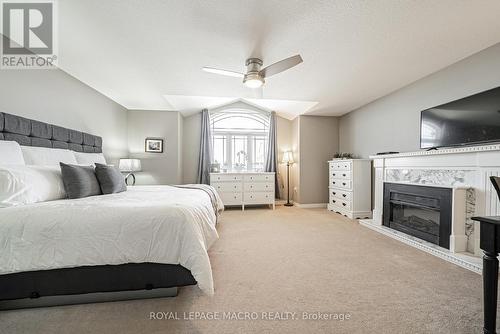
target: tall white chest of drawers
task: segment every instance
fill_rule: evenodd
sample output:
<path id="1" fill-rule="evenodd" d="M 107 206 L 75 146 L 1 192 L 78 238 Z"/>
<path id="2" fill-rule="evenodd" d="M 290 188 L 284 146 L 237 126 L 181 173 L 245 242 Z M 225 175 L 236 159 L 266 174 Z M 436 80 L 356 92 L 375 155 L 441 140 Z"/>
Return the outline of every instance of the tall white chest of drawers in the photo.
<path id="1" fill-rule="evenodd" d="M 329 167 L 329 197 L 328 210 L 336 212 L 352 219 L 372 218 L 371 203 L 371 160 L 367 159 L 361 159 L 339 160 L 341 159 L 328 161 Z"/>
<path id="2" fill-rule="evenodd" d="M 210 173 L 210 184 L 216 189 L 222 200 L 225 206 L 241 206 L 243 211 L 246 205 L 272 205 L 274 210 L 275 204 L 275 173 L 269 172 L 240 172 L 236 173 Z"/>

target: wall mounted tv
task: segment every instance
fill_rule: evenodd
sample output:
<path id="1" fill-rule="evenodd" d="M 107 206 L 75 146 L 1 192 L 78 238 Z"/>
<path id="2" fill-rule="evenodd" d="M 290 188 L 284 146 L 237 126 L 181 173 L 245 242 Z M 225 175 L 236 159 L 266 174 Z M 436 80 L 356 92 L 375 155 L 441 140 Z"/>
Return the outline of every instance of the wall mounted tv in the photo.
<path id="1" fill-rule="evenodd" d="M 476 145 L 485 143 L 500 142 L 500 87 L 490 90 L 422 111 L 421 114 L 420 145 L 422 149 L 468 145 Z"/>

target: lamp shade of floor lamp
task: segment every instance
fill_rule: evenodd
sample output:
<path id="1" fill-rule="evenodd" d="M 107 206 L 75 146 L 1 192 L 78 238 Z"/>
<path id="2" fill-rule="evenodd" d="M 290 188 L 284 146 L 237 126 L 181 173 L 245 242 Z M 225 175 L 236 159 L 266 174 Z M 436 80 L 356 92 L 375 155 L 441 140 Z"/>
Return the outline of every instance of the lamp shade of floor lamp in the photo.
<path id="1" fill-rule="evenodd" d="M 282 163 L 286 164 L 287 168 L 287 202 L 283 205 L 288 206 L 293 206 L 293 203 L 290 202 L 290 165 L 294 163 L 293 159 L 293 155 L 291 151 L 285 151 L 283 155 Z"/>

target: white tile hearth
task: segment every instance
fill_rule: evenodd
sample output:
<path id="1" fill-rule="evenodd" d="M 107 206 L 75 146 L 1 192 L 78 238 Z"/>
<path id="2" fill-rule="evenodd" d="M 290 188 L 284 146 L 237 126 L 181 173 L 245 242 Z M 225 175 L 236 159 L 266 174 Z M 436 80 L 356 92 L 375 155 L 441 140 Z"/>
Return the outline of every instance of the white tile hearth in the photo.
<path id="1" fill-rule="evenodd" d="M 475 256 L 471 253 L 466 252 L 460 253 L 453 253 L 446 249 L 406 234 L 378 224 L 373 220 L 367 219 L 365 220 L 359 220 L 359 223 L 373 230 L 421 250 L 443 259 L 449 262 L 479 274 L 482 272 L 482 263 L 481 258 Z"/>

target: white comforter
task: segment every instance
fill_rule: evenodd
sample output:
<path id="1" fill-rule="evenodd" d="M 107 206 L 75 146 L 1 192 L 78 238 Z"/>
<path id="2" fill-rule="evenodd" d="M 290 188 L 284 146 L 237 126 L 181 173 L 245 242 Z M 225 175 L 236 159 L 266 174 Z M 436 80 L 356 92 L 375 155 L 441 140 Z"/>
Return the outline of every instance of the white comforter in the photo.
<path id="1" fill-rule="evenodd" d="M 213 284 L 211 267 L 207 251 L 218 238 L 215 226 L 216 216 L 208 195 L 201 190 L 183 189 L 167 186 L 135 186 L 122 193 L 109 195 L 96 196 L 74 200 L 61 200 L 0 209 L 0 274 L 28 271 L 84 266 L 149 262 L 168 264 L 179 264 L 190 270 L 201 290 L 208 294 L 213 294 Z"/>

